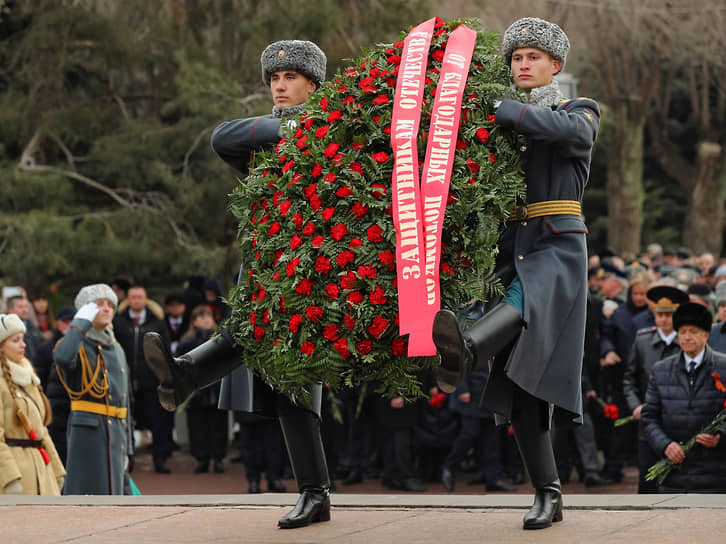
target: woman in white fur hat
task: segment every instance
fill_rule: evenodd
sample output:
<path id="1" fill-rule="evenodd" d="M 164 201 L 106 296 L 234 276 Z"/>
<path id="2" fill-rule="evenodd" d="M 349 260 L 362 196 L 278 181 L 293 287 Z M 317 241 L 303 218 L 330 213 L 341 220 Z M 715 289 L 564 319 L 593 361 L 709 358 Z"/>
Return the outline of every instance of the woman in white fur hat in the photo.
<path id="1" fill-rule="evenodd" d="M 14 314 L 0 314 L 0 494 L 51 495 L 60 495 L 65 475 L 65 470 L 46 427 L 51 419 L 51 408 L 31 363 L 25 356 L 24 336 L 26 329 L 20 318 Z"/>

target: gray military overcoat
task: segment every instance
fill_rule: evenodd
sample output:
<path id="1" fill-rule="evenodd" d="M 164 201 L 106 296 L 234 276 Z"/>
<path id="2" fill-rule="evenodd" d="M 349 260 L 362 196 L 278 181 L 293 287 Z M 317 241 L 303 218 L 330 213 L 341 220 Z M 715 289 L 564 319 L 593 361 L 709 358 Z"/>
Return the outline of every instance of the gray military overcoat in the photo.
<path id="1" fill-rule="evenodd" d="M 524 302 L 523 313 L 524 327 L 504 362 L 493 367 L 482 402 L 507 419 L 511 414 L 511 394 L 514 383 L 536 397 L 554 405 L 556 415 L 563 421 L 581 420 L 582 410 L 581 378 L 585 325 L 587 290 L 587 269 L 586 228 L 583 217 L 571 215 L 552 215 L 507 223 L 500 237 L 496 271 L 505 286 L 517 275 L 521 281 Z M 527 143 L 523 150 L 524 168 L 528 203 L 558 200 L 581 201 L 589 173 L 591 151 L 598 132 L 600 115 L 597 103 L 589 99 L 574 99 L 549 108 L 504 99 L 496 112 L 496 123 L 526 136 Z"/>

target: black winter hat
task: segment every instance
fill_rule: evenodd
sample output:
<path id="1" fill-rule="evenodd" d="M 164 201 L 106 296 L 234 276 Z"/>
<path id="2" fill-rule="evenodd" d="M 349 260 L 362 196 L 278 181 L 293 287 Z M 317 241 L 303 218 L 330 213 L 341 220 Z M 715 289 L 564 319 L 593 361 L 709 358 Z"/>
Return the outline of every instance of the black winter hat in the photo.
<path id="1" fill-rule="evenodd" d="M 710 333 L 713 319 L 711 312 L 704 306 L 698 303 L 689 302 L 679 306 L 674 314 L 673 319 L 674 328 L 677 330 L 684 325 L 692 325 Z"/>

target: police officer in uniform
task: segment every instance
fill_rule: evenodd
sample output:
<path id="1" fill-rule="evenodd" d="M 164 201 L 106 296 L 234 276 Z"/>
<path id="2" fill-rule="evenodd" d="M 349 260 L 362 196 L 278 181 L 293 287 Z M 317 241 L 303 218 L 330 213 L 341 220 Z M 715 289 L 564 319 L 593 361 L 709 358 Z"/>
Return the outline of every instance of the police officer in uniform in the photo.
<path id="1" fill-rule="evenodd" d="M 657 493 L 657 484 L 646 481 L 645 476 L 648 470 L 659 458 L 652 450 L 645 438 L 640 420 L 651 371 L 655 363 L 680 352 L 677 334 L 673 325 L 673 315 L 679 306 L 689 301 L 689 295 L 676 287 L 661 285 L 650 288 L 647 292 L 647 297 L 653 304 L 652 308 L 656 322 L 655 326 L 638 331 L 623 377 L 623 393 L 629 409 L 639 424 L 638 437 L 638 464 L 639 470 L 638 493 Z"/>

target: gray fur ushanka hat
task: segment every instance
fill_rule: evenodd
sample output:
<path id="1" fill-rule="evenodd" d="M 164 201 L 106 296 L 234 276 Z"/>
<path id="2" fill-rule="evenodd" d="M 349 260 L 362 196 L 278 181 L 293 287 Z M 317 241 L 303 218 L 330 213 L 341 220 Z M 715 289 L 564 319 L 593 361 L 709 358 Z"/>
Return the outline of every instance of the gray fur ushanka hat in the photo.
<path id="1" fill-rule="evenodd" d="M 319 86 L 325 79 L 327 58 L 323 51 L 313 42 L 300 40 L 281 40 L 268 45 L 261 54 L 262 76 L 263 82 L 268 86 L 273 73 L 287 70 L 297 72 L 309 78 Z"/>
<path id="2" fill-rule="evenodd" d="M 519 48 L 532 47 L 545 51 L 555 59 L 562 62 L 561 72 L 564 68 L 570 45 L 569 39 L 565 33 L 558 25 L 539 18 L 522 18 L 511 24 L 504 34 L 502 40 L 502 53 L 508 65 L 511 65 L 512 53 Z"/>

